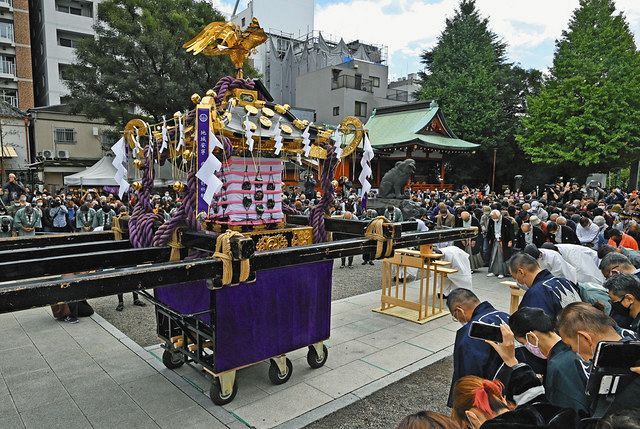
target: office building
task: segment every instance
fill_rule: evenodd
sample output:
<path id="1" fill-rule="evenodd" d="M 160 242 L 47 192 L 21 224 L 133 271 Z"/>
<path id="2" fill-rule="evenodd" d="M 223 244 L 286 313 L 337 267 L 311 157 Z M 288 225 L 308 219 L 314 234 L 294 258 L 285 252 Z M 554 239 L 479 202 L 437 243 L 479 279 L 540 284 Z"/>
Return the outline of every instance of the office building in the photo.
<path id="1" fill-rule="evenodd" d="M 78 40 L 94 36 L 93 27 L 97 19 L 97 9 L 99 0 L 90 1 L 86 0 L 29 0 L 31 15 L 31 30 L 33 50 L 33 66 L 35 101 L 35 106 L 47 106 L 64 104 L 69 94 L 65 81 L 65 75 L 70 64 L 75 63 L 75 52 L 74 48 Z"/>

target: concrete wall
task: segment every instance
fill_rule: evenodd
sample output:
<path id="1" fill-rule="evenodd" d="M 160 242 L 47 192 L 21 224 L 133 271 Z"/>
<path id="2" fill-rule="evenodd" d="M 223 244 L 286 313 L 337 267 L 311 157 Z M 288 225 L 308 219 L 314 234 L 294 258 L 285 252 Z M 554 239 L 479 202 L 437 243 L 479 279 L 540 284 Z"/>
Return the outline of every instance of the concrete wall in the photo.
<path id="1" fill-rule="evenodd" d="M 12 147 L 16 152 L 18 156 L 14 158 L 4 158 L 3 162 L 3 166 L 5 170 L 5 178 L 8 173 L 15 172 L 26 169 L 29 162 L 27 146 L 28 142 L 28 131 L 22 118 L 6 117 L 0 117 L 0 121 L 2 130 L 2 143 L 4 147 Z"/>
<path id="2" fill-rule="evenodd" d="M 245 27 L 249 25 L 253 16 L 258 19 L 263 29 L 267 32 L 281 32 L 288 33 L 296 37 L 304 35 L 314 30 L 314 14 L 315 0 L 253 0 L 248 3 L 247 8 L 237 13 L 231 20 L 241 26 L 242 18 L 245 18 Z"/>
<path id="3" fill-rule="evenodd" d="M 101 139 L 104 130 L 113 129 L 103 124 L 101 120 L 90 120 L 82 115 L 70 115 L 65 113 L 49 112 L 32 112 L 33 136 L 36 150 L 36 154 L 45 150 L 49 150 L 57 154 L 58 151 L 65 150 L 69 151 L 69 159 L 98 159 L 102 157 L 103 153 Z M 75 130 L 76 142 L 73 144 L 57 144 L 54 142 L 55 128 L 68 128 Z M 95 127 L 98 132 L 98 136 L 93 136 Z"/>
<path id="4" fill-rule="evenodd" d="M 355 101 L 367 103 L 366 116 L 358 117 L 364 124 L 374 108 L 397 105 L 405 103 L 387 99 L 387 89 L 388 68 L 382 65 L 355 60 L 336 66 L 326 67 L 315 72 L 300 76 L 296 80 L 296 106 L 302 108 L 316 109 L 316 122 L 337 125 L 345 116 L 355 116 Z M 376 76 L 380 81 L 380 87 L 373 87 L 373 93 L 351 88 L 340 88 L 332 89 L 333 70 L 340 70 L 339 76 L 348 76 L 355 77 L 356 73 L 361 74 L 363 80 L 368 80 Z M 339 107 L 339 114 L 334 117 L 333 112 L 333 107 Z"/>

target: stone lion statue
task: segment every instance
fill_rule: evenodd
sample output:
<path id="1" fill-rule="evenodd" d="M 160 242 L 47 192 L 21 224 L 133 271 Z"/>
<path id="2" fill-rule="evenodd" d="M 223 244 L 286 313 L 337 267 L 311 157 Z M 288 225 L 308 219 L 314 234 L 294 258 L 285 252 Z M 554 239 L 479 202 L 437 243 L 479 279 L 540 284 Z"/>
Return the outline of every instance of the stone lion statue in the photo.
<path id="1" fill-rule="evenodd" d="M 398 161 L 393 168 L 384 175 L 379 186 L 379 198 L 395 198 L 399 199 L 403 198 L 403 188 L 409 179 L 414 173 L 416 169 L 415 161 L 412 159 L 407 159 L 402 161 Z"/>

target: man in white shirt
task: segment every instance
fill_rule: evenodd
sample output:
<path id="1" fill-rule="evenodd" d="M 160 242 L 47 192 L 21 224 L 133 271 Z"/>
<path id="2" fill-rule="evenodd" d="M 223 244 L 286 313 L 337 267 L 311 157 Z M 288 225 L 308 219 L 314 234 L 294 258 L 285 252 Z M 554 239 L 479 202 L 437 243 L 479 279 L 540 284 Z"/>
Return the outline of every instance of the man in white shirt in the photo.
<path id="1" fill-rule="evenodd" d="M 594 248 L 597 247 L 598 237 L 600 230 L 598 226 L 594 223 L 587 217 L 583 215 L 580 219 L 579 223 L 576 228 L 576 234 L 581 244 L 590 248 Z"/>
<path id="2" fill-rule="evenodd" d="M 577 283 L 577 273 L 576 269 L 564 260 L 561 254 L 557 251 L 544 248 L 539 249 L 534 245 L 527 245 L 524 250 L 524 252 L 536 259 L 542 270 L 548 270 L 553 276 L 553 277 L 566 279 L 573 283 Z"/>
<path id="3" fill-rule="evenodd" d="M 556 244 L 552 250 L 557 250 L 565 261 L 576 269 L 578 283 L 593 283 L 601 285 L 605 281 L 604 277 L 598 267 L 600 262 L 596 251 L 583 246 L 568 244 Z M 542 247 L 547 247 L 551 243 L 546 243 Z"/>

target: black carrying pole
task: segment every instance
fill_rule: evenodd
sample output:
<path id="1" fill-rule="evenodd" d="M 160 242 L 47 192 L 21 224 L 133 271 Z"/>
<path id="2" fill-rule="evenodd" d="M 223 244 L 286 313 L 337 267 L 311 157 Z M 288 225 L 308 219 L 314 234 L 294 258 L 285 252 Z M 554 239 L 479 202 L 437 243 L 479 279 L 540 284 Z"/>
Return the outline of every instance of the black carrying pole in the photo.
<path id="1" fill-rule="evenodd" d="M 199 280 L 212 279 L 222 274 L 222 262 L 211 257 L 190 261 L 157 263 L 144 266 L 120 268 L 80 275 L 70 275 L 63 278 L 50 280 L 34 279 L 27 270 L 19 280 L 0 284 L 0 314 L 58 303 L 101 297 Z M 251 271 L 330 260 L 342 257 L 360 255 L 366 252 L 375 252 L 378 243 L 365 237 L 331 242 L 255 253 L 251 260 Z M 403 248 L 475 237 L 477 233 L 477 228 L 455 228 L 443 230 L 405 234 L 401 237 L 393 240 L 395 248 Z"/>
<path id="2" fill-rule="evenodd" d="M 114 233 L 111 231 L 104 231 L 102 232 L 70 233 L 32 236 L 26 237 L 19 237 L 0 240 L 0 251 L 12 249 L 18 249 L 30 247 L 43 247 L 74 244 L 92 242 L 104 240 L 114 240 Z"/>

